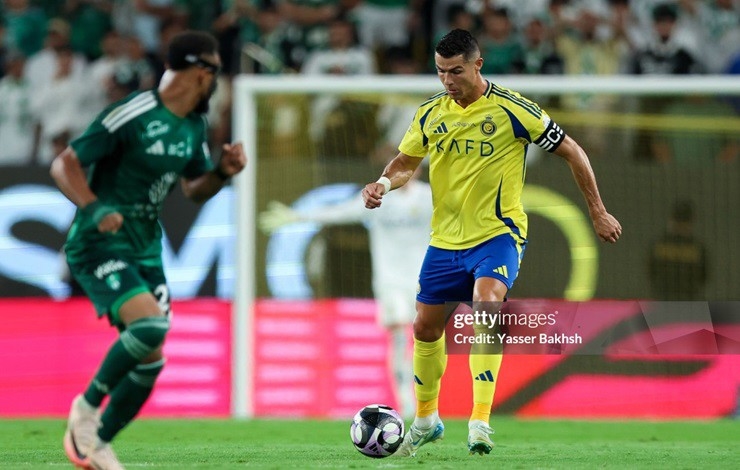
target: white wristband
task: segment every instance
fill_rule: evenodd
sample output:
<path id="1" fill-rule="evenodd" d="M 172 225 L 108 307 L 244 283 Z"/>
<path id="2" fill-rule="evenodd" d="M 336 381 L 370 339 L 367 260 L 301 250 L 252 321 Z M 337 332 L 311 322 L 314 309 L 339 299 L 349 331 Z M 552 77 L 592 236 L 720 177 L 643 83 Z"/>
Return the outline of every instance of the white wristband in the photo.
<path id="1" fill-rule="evenodd" d="M 392 183 L 390 179 L 384 176 L 382 176 L 375 182 L 383 185 L 385 190 L 384 194 L 386 194 L 390 192 Z"/>

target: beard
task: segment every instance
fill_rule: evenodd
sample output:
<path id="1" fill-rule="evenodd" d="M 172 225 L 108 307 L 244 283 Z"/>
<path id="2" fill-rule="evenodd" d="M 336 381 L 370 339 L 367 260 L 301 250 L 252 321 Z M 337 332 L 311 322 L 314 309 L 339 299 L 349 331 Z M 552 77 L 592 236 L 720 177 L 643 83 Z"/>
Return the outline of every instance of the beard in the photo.
<path id="1" fill-rule="evenodd" d="M 212 96 L 215 92 L 217 88 L 217 81 L 214 76 L 212 83 L 207 92 L 206 95 L 201 98 L 194 109 L 194 113 L 195 112 L 199 114 L 205 114 L 209 112 L 210 106 L 210 100 Z"/>

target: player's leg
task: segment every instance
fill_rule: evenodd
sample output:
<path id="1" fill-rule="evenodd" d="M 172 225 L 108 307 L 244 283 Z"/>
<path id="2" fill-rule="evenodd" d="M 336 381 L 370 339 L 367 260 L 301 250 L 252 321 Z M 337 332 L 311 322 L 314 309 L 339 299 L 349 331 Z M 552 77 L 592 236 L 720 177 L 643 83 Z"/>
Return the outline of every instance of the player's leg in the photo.
<path id="1" fill-rule="evenodd" d="M 132 265 L 114 255 L 102 254 L 98 261 L 70 266 L 70 270 L 95 306 L 100 316 L 108 312 L 111 323 L 122 329 L 124 324 L 119 317 L 124 305 L 134 306 L 138 313 L 129 317 L 128 322 L 141 321 L 138 327 L 130 331 L 124 331 L 107 352 L 98 371 L 85 392 L 74 400 L 64 441 L 67 454 L 74 463 L 79 464 L 87 459 L 87 455 L 97 443 L 100 423 L 98 409 L 104 397 L 110 393 L 130 371 L 159 347 L 169 326 L 160 311 L 156 301 L 149 291 L 149 287 Z M 159 319 L 142 321 L 152 315 L 160 315 Z M 149 302 L 140 300 L 149 298 Z"/>
<path id="2" fill-rule="evenodd" d="M 419 279 L 419 291 L 416 305 L 417 313 L 414 323 L 414 344 L 413 361 L 415 388 L 417 403 L 416 417 L 397 453 L 402 456 L 413 456 L 418 448 L 426 443 L 441 439 L 444 434 L 444 427 L 438 414 L 438 401 L 441 379 L 446 367 L 447 361 L 444 332 L 447 315 L 453 307 L 448 301 L 465 298 L 465 292 L 472 292 L 473 278 L 465 270 L 460 261 L 459 252 L 429 247 L 423 263 Z"/>
<path id="3" fill-rule="evenodd" d="M 395 286 L 382 286 L 375 289 L 378 306 L 379 321 L 389 333 L 389 370 L 392 376 L 394 387 L 394 393 L 400 406 L 402 417 L 413 417 L 415 407 L 413 388 L 412 349 L 409 344 L 412 337 L 412 326 L 415 315 L 415 309 L 412 295 L 415 289 L 415 282 L 414 287 L 408 292 Z"/>
<path id="4" fill-rule="evenodd" d="M 119 383 L 122 378 L 156 347 L 147 346 L 146 343 L 155 344 L 144 337 L 144 342 L 130 335 L 121 335 L 107 352 L 97 373 L 83 394 L 78 396 L 73 400 L 67 428 L 64 438 L 64 448 L 71 461 L 78 465 L 87 458 L 88 453 L 98 440 L 98 429 L 100 425 L 99 408 L 106 395 Z M 70 265 L 70 271 L 95 306 L 99 317 L 110 312 L 117 316 L 120 305 L 150 290 L 135 268 L 126 261 L 111 253 L 101 253 L 97 259 L 90 262 Z M 114 326 L 113 316 L 108 316 Z"/>
<path id="5" fill-rule="evenodd" d="M 99 406 L 106 395 L 110 394 L 125 376 L 158 349 L 163 342 L 169 327 L 169 321 L 161 312 L 155 297 L 144 287 L 122 303 L 111 315 L 113 323 L 119 326 L 122 330 L 119 338 L 108 351 L 96 375 L 84 394 L 85 399 L 94 406 Z"/>
<path id="6" fill-rule="evenodd" d="M 444 426 L 439 416 L 438 407 L 438 399 L 440 390 L 441 380 L 447 364 L 447 357 L 445 349 L 444 328 L 446 309 L 444 304 L 430 305 L 417 302 L 417 314 L 414 324 L 414 341 L 413 364 L 416 399 L 417 405 L 415 418 L 396 454 L 403 457 L 414 456 L 419 447 L 427 443 L 442 439 L 444 435 Z"/>
<path id="7" fill-rule="evenodd" d="M 447 309 L 444 304 L 432 305 L 417 302 L 417 314 L 414 324 L 414 346 L 413 363 L 415 387 L 417 406 L 415 422 L 418 426 L 427 427 L 433 423 L 438 415 L 438 400 L 442 378 L 447 364 L 444 330 Z"/>
<path id="8" fill-rule="evenodd" d="M 488 310 L 494 313 L 499 310 L 518 273 L 523 251 L 523 244 L 518 243 L 511 235 L 502 235 L 486 242 L 466 253 L 466 265 L 470 267 L 475 278 L 473 293 L 473 309 L 478 310 Z M 493 444 L 490 436 L 493 432 L 489 424 L 490 416 L 496 384 L 503 357 L 501 344 L 474 344 L 471 349 L 469 363 L 473 386 L 473 404 L 469 424 L 468 448 L 471 453 L 486 454 L 491 451 Z M 473 325 L 475 332 L 490 332 L 487 325 Z"/>
<path id="9" fill-rule="evenodd" d="M 113 462 L 115 458 L 109 444 L 118 433 L 136 417 L 152 393 L 155 383 L 165 364 L 165 359 L 162 354 L 163 342 L 125 376 L 110 394 L 110 400 L 101 418 L 101 426 L 98 432 L 100 446 L 97 453 L 91 454 L 91 461 L 95 462 L 98 458 L 102 461 Z M 159 321 L 165 320 L 168 327 L 172 321 L 169 291 L 162 266 L 156 265 L 148 267 L 139 267 L 138 272 L 153 295 L 145 294 L 124 304 L 119 311 L 120 320 L 127 330 L 135 330 L 148 319 Z M 141 312 L 155 313 L 147 316 Z"/>
<path id="10" fill-rule="evenodd" d="M 164 315 L 156 298 L 149 291 L 137 295 L 123 303 L 117 312 L 117 321 L 121 323 L 124 329 L 120 336 L 124 346 L 128 346 L 128 352 L 137 359 L 136 363 L 126 371 L 124 375 L 118 379 L 110 391 L 110 400 L 101 416 L 101 425 L 97 433 L 98 438 L 89 455 L 90 464 L 103 468 L 118 468 L 119 463 L 109 444 L 112 440 L 138 413 L 151 393 L 155 382 L 164 365 L 162 346 L 169 327 L 169 319 Z M 140 356 L 145 350 L 147 355 Z M 101 367 L 102 372 L 106 367 Z"/>
<path id="11" fill-rule="evenodd" d="M 493 432 L 489 424 L 490 416 L 497 379 L 503 357 L 500 344 L 474 344 L 471 348 L 469 359 L 469 365 L 473 387 L 473 405 L 469 421 L 469 428 L 468 445 L 470 453 L 489 454 L 494 444 L 489 437 Z M 473 307 L 477 310 L 481 309 L 498 311 L 509 288 L 499 279 L 488 277 L 480 277 L 475 281 Z M 473 325 L 474 333 L 491 333 L 487 325 Z"/>

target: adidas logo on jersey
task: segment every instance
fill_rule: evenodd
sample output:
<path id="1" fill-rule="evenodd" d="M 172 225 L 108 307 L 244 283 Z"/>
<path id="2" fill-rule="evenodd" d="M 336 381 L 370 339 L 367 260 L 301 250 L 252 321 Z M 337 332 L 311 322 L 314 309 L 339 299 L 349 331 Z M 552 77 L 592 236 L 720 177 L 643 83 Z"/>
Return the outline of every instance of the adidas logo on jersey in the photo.
<path id="1" fill-rule="evenodd" d="M 493 272 L 501 275 L 505 277 L 506 278 L 508 278 L 508 273 L 507 266 L 505 265 L 501 265 L 503 266 L 498 267 L 493 270 Z"/>
<path id="2" fill-rule="evenodd" d="M 155 143 L 148 147 L 145 151 L 146 154 L 153 155 L 164 155 L 165 153 L 165 147 L 162 141 L 158 139 Z"/>
<path id="3" fill-rule="evenodd" d="M 434 131 L 433 133 L 436 134 L 444 134 L 448 132 L 448 130 L 444 122 L 442 122 Z"/>
<path id="4" fill-rule="evenodd" d="M 474 380 L 479 381 L 490 382 L 494 382 L 494 378 L 492 374 L 491 370 L 486 370 L 486 371 L 478 375 Z"/>

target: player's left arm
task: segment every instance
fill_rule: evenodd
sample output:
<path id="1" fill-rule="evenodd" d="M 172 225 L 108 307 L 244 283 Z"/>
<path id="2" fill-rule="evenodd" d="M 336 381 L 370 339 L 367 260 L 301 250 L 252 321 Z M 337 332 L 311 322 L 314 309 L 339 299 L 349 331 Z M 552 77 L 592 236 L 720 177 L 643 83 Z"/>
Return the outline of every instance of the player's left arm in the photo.
<path id="1" fill-rule="evenodd" d="M 607 212 L 599 193 L 594 173 L 587 155 L 577 142 L 566 134 L 563 140 L 553 152 L 563 158 L 569 165 L 576 181 L 587 203 L 589 212 L 595 231 L 602 241 L 614 243 L 618 240 L 623 229 L 617 219 Z"/>
<path id="2" fill-rule="evenodd" d="M 204 202 L 219 192 L 229 178 L 239 173 L 246 166 L 247 158 L 245 154 L 241 143 L 236 143 L 232 144 L 224 144 L 221 159 L 214 169 L 194 178 L 183 178 L 181 184 L 183 192 L 188 198 L 196 202 Z"/>

